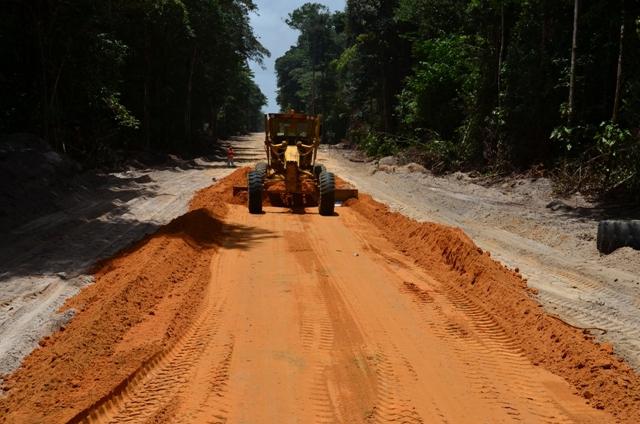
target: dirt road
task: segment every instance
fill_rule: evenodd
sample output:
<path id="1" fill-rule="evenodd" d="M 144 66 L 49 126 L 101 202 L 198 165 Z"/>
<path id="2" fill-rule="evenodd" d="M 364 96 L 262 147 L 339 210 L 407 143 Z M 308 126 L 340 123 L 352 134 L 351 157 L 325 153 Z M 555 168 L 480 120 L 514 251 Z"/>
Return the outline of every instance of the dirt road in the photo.
<path id="1" fill-rule="evenodd" d="M 518 270 L 502 266 L 458 229 L 410 220 L 365 196 L 338 209 L 335 217 L 322 217 L 311 207 L 303 214 L 265 206 L 266 214 L 249 215 L 241 198 L 233 198 L 231 185 L 245 183 L 246 168 L 199 192 L 190 203 L 188 212 L 99 266 L 91 277 L 96 281 L 67 302 L 60 313 L 74 315 L 37 348 L 6 381 L 6 395 L 0 398 L 0 423 L 79 422 L 200 423 L 335 422 L 476 423 L 480 422 L 633 423 L 640 421 L 640 377 L 606 345 L 595 342 L 592 336 L 544 312 Z"/>
<path id="2" fill-rule="evenodd" d="M 366 198 L 351 207 L 339 208 L 337 217 L 321 217 L 312 208 L 303 214 L 267 207 L 264 215 L 251 215 L 230 196 L 230 186 L 243 178 L 237 172 L 235 178 L 200 193 L 190 205 L 193 210 L 107 264 L 96 274 L 96 282 L 68 304 L 80 311 L 65 329 L 44 342 L 8 380 L 8 397 L 0 400 L 1 422 L 122 422 L 301 422 L 437 422 L 462 423 L 493 422 L 634 422 L 639 378 L 580 332 L 533 311 L 520 317 L 499 302 L 486 308 L 481 297 L 488 283 L 506 303 L 536 309 L 516 274 L 493 262 L 458 231 L 434 226 L 421 237 L 425 246 L 446 242 L 450 253 L 418 251 L 427 262 L 416 261 L 383 231 L 391 222 L 370 220 L 372 210 L 419 235 L 418 224 L 388 213 Z M 562 376 L 551 373 L 557 350 L 563 351 L 569 369 L 584 368 L 585 376 L 564 369 Z M 537 354 L 536 344 L 551 333 L 550 347 Z M 534 317 L 538 327 L 519 322 Z M 469 286 L 469 295 L 459 289 L 461 283 Z M 621 383 L 600 383 L 601 378 Z"/>
<path id="3" fill-rule="evenodd" d="M 22 214 L 16 211 L 16 215 L 26 215 L 31 219 L 18 225 L 2 222 L 1 228 L 8 228 L 0 241 L 0 383 L 4 374 L 14 371 L 25 356 L 38 346 L 39 340 L 64 325 L 74 313 L 58 314 L 57 310 L 71 297 L 94 280 L 88 271 L 99 261 L 109 257 L 187 211 L 189 202 L 196 191 L 229 174 L 233 170 L 226 167 L 224 159 L 214 160 L 177 161 L 158 168 L 138 168 L 117 173 L 76 176 L 53 186 L 46 195 L 55 199 L 45 207 L 41 204 L 40 193 L 30 190 L 20 194 L 28 194 Z M 255 140 L 246 137 L 233 140 L 239 163 L 253 163 L 261 152 L 255 148 Z M 37 164 L 32 171 L 37 175 Z"/>
<path id="4" fill-rule="evenodd" d="M 435 222 L 462 228 L 482 248 L 491 251 L 494 257 L 513 268 L 518 268 L 531 286 L 537 289 L 539 299 L 548 312 L 555 314 L 575 326 L 593 329 L 594 334 L 613 344 L 616 351 L 640 371 L 640 315 L 638 309 L 640 294 L 640 252 L 625 248 L 607 256 L 601 256 L 596 249 L 595 239 L 599 213 L 599 207 L 578 198 L 563 200 L 570 205 L 560 204 L 562 208 L 556 211 L 546 207 L 555 198 L 549 181 L 544 179 L 519 179 L 505 186 L 482 187 L 464 174 L 437 177 L 427 173 L 410 173 L 401 166 L 394 172 L 377 172 L 373 164 L 351 162 L 338 150 L 325 149 L 319 156 L 327 166 L 358 187 L 398 211 L 417 220 Z"/>
<path id="5" fill-rule="evenodd" d="M 101 422 L 145 421 L 164 409 L 180 422 L 284 423 L 289 422 L 432 422 L 601 422 L 611 418 L 590 408 L 559 378 L 529 363 L 501 333 L 486 322 L 473 320 L 440 293 L 440 283 L 410 264 L 351 211 L 341 208 L 339 217 L 326 219 L 315 214 L 293 215 L 286 211 L 268 208 L 264 216 L 248 215 L 245 207 L 233 206 L 227 217 L 228 226 L 255 229 L 263 236 L 239 248 L 243 234 L 230 234 L 211 264 L 211 277 L 201 313 L 183 340 L 124 395 L 119 402 L 107 408 Z M 413 295 L 413 283 L 428 294 L 426 299 Z M 375 251 L 390 252 L 386 259 Z"/>

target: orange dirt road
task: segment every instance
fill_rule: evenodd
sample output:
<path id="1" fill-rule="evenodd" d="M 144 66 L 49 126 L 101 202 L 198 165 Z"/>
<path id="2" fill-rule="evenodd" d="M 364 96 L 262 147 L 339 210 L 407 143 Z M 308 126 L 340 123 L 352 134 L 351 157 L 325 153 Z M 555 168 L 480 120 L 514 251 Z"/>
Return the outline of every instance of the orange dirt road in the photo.
<path id="1" fill-rule="evenodd" d="M 302 215 L 267 207 L 265 215 L 249 215 L 244 206 L 231 206 L 226 217 L 226 239 L 211 263 L 211 282 L 206 291 L 200 313 L 184 337 L 119 394 L 91 414 L 90 422 L 287 423 L 338 422 L 344 423 L 375 422 L 430 423 L 566 422 L 591 423 L 613 422 L 612 416 L 588 406 L 564 380 L 530 363 L 508 339 L 488 322 L 475 320 L 439 292 L 440 284 L 400 254 L 354 211 L 340 207 L 339 217 L 325 218 L 312 212 Z M 251 232 L 233 230 L 252 228 Z"/>
<path id="2" fill-rule="evenodd" d="M 265 205 L 265 215 L 250 215 L 240 199 L 232 197 L 231 186 L 246 181 L 246 169 L 241 169 L 214 186 L 200 191 L 191 202 L 191 211 L 96 268 L 96 282 L 66 304 L 77 312 L 69 324 L 43 341 L 15 373 L 7 377 L 0 401 L 0 423 L 327 423 L 637 423 L 640 418 L 640 377 L 605 344 L 598 344 L 588 331 L 572 327 L 545 313 L 517 271 L 505 268 L 476 246 L 461 230 L 407 219 L 364 195 L 337 211 L 337 216 L 321 217 L 313 207 L 303 215 Z"/>

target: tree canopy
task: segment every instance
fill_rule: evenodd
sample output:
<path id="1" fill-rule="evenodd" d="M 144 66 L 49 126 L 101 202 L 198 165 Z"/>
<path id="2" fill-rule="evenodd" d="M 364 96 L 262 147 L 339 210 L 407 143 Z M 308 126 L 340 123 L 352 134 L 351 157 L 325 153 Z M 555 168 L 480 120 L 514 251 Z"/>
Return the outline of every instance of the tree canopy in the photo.
<path id="1" fill-rule="evenodd" d="M 541 164 L 551 169 L 562 169 L 578 189 L 591 188 L 602 192 L 620 189 L 632 192 L 640 188 L 640 5 L 634 1 L 526 0 L 348 0 L 345 10 L 332 13 L 325 7 L 311 2 L 291 12 L 287 24 L 300 32 L 297 44 L 277 61 L 280 106 L 285 109 L 289 107 L 325 115 L 325 131 L 329 140 L 352 139 L 374 156 L 411 149 L 425 164 L 438 171 L 473 168 L 500 172 L 518 170 Z"/>
<path id="2" fill-rule="evenodd" d="M 39 133 L 53 145 L 71 153 L 89 155 L 97 149 L 116 147 L 159 149 L 188 148 L 196 142 L 196 134 L 206 129 L 211 136 L 223 136 L 257 129 L 261 124 L 260 109 L 267 101 L 254 81 L 247 61 L 261 61 L 268 52 L 255 37 L 249 22 L 249 13 L 257 9 L 252 0 L 31 0 L 27 1 L 3 1 L 0 7 L 0 47 L 5 54 L 0 71 L 0 88 L 4 94 L 0 97 L 0 132 L 30 131 Z"/>

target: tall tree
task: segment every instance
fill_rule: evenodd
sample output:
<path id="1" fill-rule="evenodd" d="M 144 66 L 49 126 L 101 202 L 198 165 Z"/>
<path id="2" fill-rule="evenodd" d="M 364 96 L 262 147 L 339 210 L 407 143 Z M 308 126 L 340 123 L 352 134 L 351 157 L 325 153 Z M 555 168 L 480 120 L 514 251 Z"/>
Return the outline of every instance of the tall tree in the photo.
<path id="1" fill-rule="evenodd" d="M 575 92 L 576 70 L 577 41 L 579 17 L 579 0 L 574 0 L 573 28 L 573 32 L 571 54 L 571 60 L 570 79 L 569 88 L 568 111 L 568 120 L 570 126 L 573 122 L 575 113 Z"/>
<path id="2" fill-rule="evenodd" d="M 123 148 L 184 149 L 193 147 L 196 132 L 205 121 L 214 129 L 223 124 L 227 132 L 244 131 L 247 116 L 254 116 L 261 106 L 251 101 L 251 111 L 238 110 L 239 121 L 219 113 L 222 109 L 251 95 L 257 99 L 251 73 L 245 71 L 249 60 L 259 61 L 268 53 L 255 37 L 249 21 L 249 13 L 257 9 L 252 0 L 112 0 L 108 1 L 54 0 L 32 0 L 21 2 L 0 2 L 0 13 L 3 30 L 0 34 L 0 44 L 4 52 L 13 52 L 11 60 L 3 61 L 0 67 L 0 83 L 4 89 L 0 104 L 5 112 L 0 118 L 0 132 L 31 131 L 39 133 L 54 145 L 75 155 L 99 159 L 98 151 Z M 233 78 L 238 84 L 228 84 Z"/>
<path id="3" fill-rule="evenodd" d="M 625 7 L 624 0 L 621 0 L 621 10 L 619 48 L 618 60 L 616 77 L 615 94 L 612 117 L 611 119 L 614 124 L 618 122 L 620 106 L 622 85 L 622 76 L 624 44 L 625 20 Z"/>

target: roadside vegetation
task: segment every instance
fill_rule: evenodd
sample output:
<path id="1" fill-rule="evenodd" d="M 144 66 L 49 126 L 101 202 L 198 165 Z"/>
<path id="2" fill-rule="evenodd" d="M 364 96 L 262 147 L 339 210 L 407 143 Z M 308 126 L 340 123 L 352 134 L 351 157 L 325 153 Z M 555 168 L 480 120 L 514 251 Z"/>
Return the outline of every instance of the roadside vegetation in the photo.
<path id="1" fill-rule="evenodd" d="M 258 129 L 262 123 L 261 108 L 267 101 L 254 81 L 247 61 L 260 61 L 268 52 L 255 37 L 249 22 L 249 13 L 257 8 L 252 0 L 209 1 L 205 0 L 129 1 L 36 0 L 32 1 L 3 1 L 0 7 L 0 48 L 4 52 L 0 73 L 0 133 L 29 132 L 38 134 L 55 148 L 87 163 L 109 162 L 111 156 L 134 150 L 184 152 L 200 148 L 203 141 Z"/>
<path id="2" fill-rule="evenodd" d="M 600 195 L 640 193 L 640 5 L 633 1 L 527 0 L 347 0 L 346 10 L 333 12 L 318 3 L 309 3 L 293 11 L 286 23 L 300 31 L 299 42 L 277 61 L 280 106 L 325 115 L 324 137 L 331 143 L 347 138 L 375 157 L 403 152 L 437 172 L 470 169 L 499 174 L 536 168 L 549 170 L 564 192 L 581 191 Z"/>

